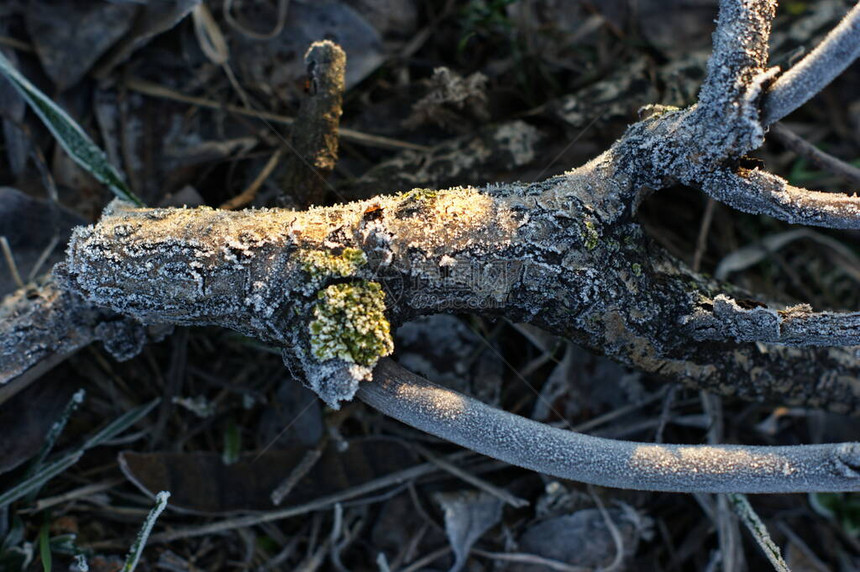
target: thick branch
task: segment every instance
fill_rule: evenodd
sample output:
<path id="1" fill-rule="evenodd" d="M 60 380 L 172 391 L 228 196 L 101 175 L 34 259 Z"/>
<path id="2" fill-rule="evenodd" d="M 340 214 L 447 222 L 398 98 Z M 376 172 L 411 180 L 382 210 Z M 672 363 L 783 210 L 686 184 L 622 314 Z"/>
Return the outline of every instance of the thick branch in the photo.
<path id="1" fill-rule="evenodd" d="M 799 107 L 823 89 L 855 60 L 860 56 L 860 4 L 854 6 L 845 17 L 825 38 L 815 49 L 774 82 L 765 95 L 762 110 L 762 123 L 766 126 L 773 124 Z"/>
<path id="2" fill-rule="evenodd" d="M 857 337 L 853 315 L 828 314 L 832 328 L 809 340 L 799 340 L 802 328 L 781 338 L 742 315 L 707 314 L 721 293 L 749 307 L 752 296 L 699 276 L 651 242 L 625 212 L 625 174 L 614 171 L 610 153 L 567 175 L 528 186 L 510 185 L 483 189 L 417 190 L 401 195 L 303 212 L 280 210 L 245 211 L 113 209 L 94 227 L 77 231 L 69 249 L 69 285 L 92 301 L 149 323 L 218 324 L 290 349 L 289 364 L 301 371 L 315 390 L 332 405 L 351 397 L 370 370 L 344 360 L 315 357 L 310 349 L 321 346 L 310 325 L 330 298 L 345 300 L 342 283 L 379 283 L 389 321 L 395 325 L 416 315 L 459 310 L 530 322 L 638 369 L 719 393 L 828 407 L 839 412 L 860 413 L 860 365 L 844 349 L 767 347 L 748 342 L 852 343 Z M 351 249 L 360 251 L 362 264 L 348 265 L 342 256 Z M 342 385 L 346 373 L 355 383 Z"/>
<path id="3" fill-rule="evenodd" d="M 860 443 L 774 447 L 647 444 L 594 437 L 556 428 L 488 406 L 470 397 L 430 383 L 385 359 L 377 366 L 372 382 L 363 384 L 358 394 L 359 398 L 388 415 L 422 430 L 478 452 L 506 462 L 560 478 L 620 488 L 675 492 L 709 492 L 778 493 L 824 491 L 860 491 Z"/>

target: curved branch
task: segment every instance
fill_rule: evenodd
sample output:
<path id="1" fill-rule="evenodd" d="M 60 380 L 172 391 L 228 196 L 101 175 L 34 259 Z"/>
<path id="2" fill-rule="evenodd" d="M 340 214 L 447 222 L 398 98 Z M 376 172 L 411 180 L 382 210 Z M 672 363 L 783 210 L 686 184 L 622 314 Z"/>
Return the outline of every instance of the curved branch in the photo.
<path id="1" fill-rule="evenodd" d="M 673 492 L 722 492 L 773 493 L 860 490 L 860 443 L 772 447 L 754 446 L 659 445 L 598 438 L 552 427 L 489 406 L 468 396 L 435 385 L 386 359 L 377 364 L 372 382 L 362 384 L 357 394 L 360 399 L 389 416 L 427 432 L 494 458 L 519 466 L 561 478 L 619 488 Z"/>
<path id="2" fill-rule="evenodd" d="M 860 229 L 860 196 L 840 193 L 832 193 L 813 191 L 790 185 L 783 179 L 772 174 L 755 169 L 732 172 L 725 170 L 713 172 L 700 183 L 702 190 L 715 199 L 741 211 L 753 214 L 764 214 L 790 223 L 830 228 L 849 229 Z"/>
<path id="3" fill-rule="evenodd" d="M 819 92 L 846 69 L 852 62 L 860 56 L 860 4 L 856 4 L 845 17 L 825 38 L 815 49 L 774 82 L 764 97 L 762 108 L 762 125 L 767 126 L 773 124 L 799 107 Z"/>

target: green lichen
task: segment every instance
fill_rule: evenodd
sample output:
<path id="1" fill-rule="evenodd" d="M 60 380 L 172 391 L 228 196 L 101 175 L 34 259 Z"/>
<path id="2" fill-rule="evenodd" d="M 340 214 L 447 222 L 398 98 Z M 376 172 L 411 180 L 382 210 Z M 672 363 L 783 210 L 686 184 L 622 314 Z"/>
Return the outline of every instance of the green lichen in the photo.
<path id="1" fill-rule="evenodd" d="M 634 263 L 631 267 L 633 274 L 637 277 L 641 276 L 642 274 L 642 268 L 640 264 L 638 263 Z"/>
<path id="2" fill-rule="evenodd" d="M 590 220 L 586 220 L 584 225 L 585 229 L 585 247 L 589 250 L 593 250 L 598 246 L 599 240 L 599 235 L 596 229 L 594 222 Z"/>
<path id="3" fill-rule="evenodd" d="M 359 268 L 367 263 L 367 258 L 362 250 L 353 248 L 344 248 L 340 254 L 336 255 L 329 252 L 319 251 L 313 251 L 300 254 L 300 259 L 303 270 L 309 274 L 313 280 L 323 279 L 333 277 L 352 277 L 356 275 Z"/>
<path id="4" fill-rule="evenodd" d="M 311 350 L 313 355 L 320 361 L 339 358 L 345 361 L 369 367 L 374 366 L 379 358 L 389 355 L 393 352 L 393 342 L 390 324 L 384 315 L 385 305 L 385 294 L 378 282 L 359 281 L 353 283 L 333 284 L 320 291 L 317 296 L 318 300 L 313 311 L 314 318 L 309 325 Z"/>
<path id="5" fill-rule="evenodd" d="M 435 189 L 423 188 L 416 188 L 408 192 L 404 195 L 404 199 L 409 200 L 429 200 L 434 199 L 438 196 L 439 192 Z"/>

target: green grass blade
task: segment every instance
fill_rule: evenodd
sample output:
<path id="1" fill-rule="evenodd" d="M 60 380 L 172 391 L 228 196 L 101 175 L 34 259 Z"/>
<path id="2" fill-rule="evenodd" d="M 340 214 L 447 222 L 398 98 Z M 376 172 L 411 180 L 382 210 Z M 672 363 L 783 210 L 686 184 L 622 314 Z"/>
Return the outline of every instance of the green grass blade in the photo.
<path id="1" fill-rule="evenodd" d="M 5 506 L 29 494 L 34 491 L 38 491 L 46 482 L 60 474 L 73 465 L 79 460 L 83 453 L 82 450 L 66 456 L 54 462 L 43 466 L 38 472 L 6 491 L 0 494 L 0 507 Z"/>
<path id="2" fill-rule="evenodd" d="M 52 572 L 52 558 L 50 542 L 50 522 L 47 516 L 40 530 L 39 539 L 39 548 L 42 565 L 44 572 Z"/>
<path id="3" fill-rule="evenodd" d="M 61 146 L 75 162 L 101 182 L 109 187 L 115 196 L 143 207 L 143 202 L 130 191 L 122 174 L 110 164 L 105 154 L 89 137 L 84 131 L 67 113 L 33 85 L 0 53 L 0 73 L 8 79 L 31 108 L 51 132 Z"/>
<path id="4" fill-rule="evenodd" d="M 156 505 L 149 513 L 134 543 L 131 548 L 123 566 L 120 572 L 132 572 L 136 567 L 140 558 L 143 549 L 154 526 L 157 519 L 166 507 L 170 494 L 168 491 L 161 491 L 156 496 Z"/>
<path id="5" fill-rule="evenodd" d="M 0 494 L 0 508 L 25 496 L 38 491 L 44 484 L 76 463 L 87 449 L 97 446 L 111 439 L 124 431 L 145 416 L 159 403 L 161 399 L 156 399 L 146 404 L 136 408 L 122 415 L 91 437 L 76 451 L 63 457 L 56 461 L 41 466 L 38 470 L 10 489 Z"/>
<path id="6" fill-rule="evenodd" d="M 99 445 L 115 437 L 144 417 L 155 407 L 159 404 L 160 398 L 131 410 L 122 415 L 88 439 L 83 446 L 83 449 L 88 449 Z"/>
<path id="7" fill-rule="evenodd" d="M 30 470 L 31 473 L 37 471 L 47 458 L 53 447 L 69 420 L 71 416 L 84 400 L 87 392 L 83 389 L 78 389 L 67 404 L 59 418 L 52 426 L 46 436 L 43 444 L 37 457 Z"/>

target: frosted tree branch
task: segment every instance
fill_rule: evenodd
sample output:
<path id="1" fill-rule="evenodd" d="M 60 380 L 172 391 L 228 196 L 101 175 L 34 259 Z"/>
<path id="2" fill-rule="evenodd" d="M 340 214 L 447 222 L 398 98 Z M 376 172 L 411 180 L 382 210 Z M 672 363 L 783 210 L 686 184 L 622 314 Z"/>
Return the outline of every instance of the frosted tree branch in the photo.
<path id="1" fill-rule="evenodd" d="M 385 414 L 424 431 L 496 459 L 560 478 L 619 488 L 674 492 L 706 492 L 775 493 L 860 490 L 860 443 L 792 446 L 672 445 L 640 443 L 599 438 L 557 428 L 494 408 L 463 394 L 435 385 L 384 359 L 376 368 L 373 382 L 362 385 L 357 397 Z"/>
<path id="2" fill-rule="evenodd" d="M 708 73 L 699 95 L 698 102 L 689 119 L 691 123 L 709 127 L 701 133 L 707 136 L 708 144 L 715 147 L 708 150 L 709 156 L 715 161 L 759 146 L 763 138 L 763 131 L 759 123 L 757 100 L 760 96 L 762 85 L 770 80 L 772 73 L 766 70 L 768 54 L 768 41 L 777 4 L 776 0 L 721 0 L 718 21 L 713 37 L 713 51 L 708 63 Z M 718 131 L 722 136 L 717 145 L 713 146 L 714 138 L 708 131 L 716 125 L 723 125 Z"/>
<path id="3" fill-rule="evenodd" d="M 707 303 L 708 309 L 700 308 L 685 320 L 685 327 L 696 340 L 734 340 L 740 342 L 758 342 L 786 344 L 796 347 L 815 346 L 860 346 L 860 312 L 813 312 L 810 306 L 803 304 L 789 307 L 779 310 L 763 306 L 743 308 L 736 300 L 722 294 Z"/>
<path id="4" fill-rule="evenodd" d="M 48 279 L 41 284 L 18 290 L 0 302 L 0 404 L 9 397 L 3 391 L 2 383 L 16 379 L 15 392 L 20 391 L 23 387 L 78 350 L 97 340 L 103 341 L 107 350 L 117 359 L 127 359 L 139 353 L 148 337 L 146 330 L 138 321 L 124 317 L 106 309 L 91 305 L 81 297 L 59 287 L 54 280 Z"/>
<path id="5" fill-rule="evenodd" d="M 286 348 L 287 363 L 333 406 L 352 395 L 370 371 L 356 362 L 314 357 L 314 334 L 311 329 L 321 292 L 338 282 L 376 282 L 384 292 L 387 320 L 394 325 L 418 315 L 457 310 L 530 322 L 636 368 L 718 393 L 823 406 L 839 412 L 860 412 L 860 365 L 847 348 L 762 346 L 751 342 L 791 343 L 795 345 L 851 344 L 857 339 L 856 314 L 827 314 L 828 328 L 806 340 L 801 334 L 814 324 L 821 327 L 823 318 L 794 307 L 791 311 L 695 273 L 654 244 L 625 213 L 623 176 L 614 172 L 611 152 L 566 175 L 535 184 L 413 192 L 302 212 L 275 210 L 231 212 L 214 210 L 137 209 L 115 204 L 96 226 L 75 231 L 63 277 L 68 286 L 96 304 L 148 323 L 217 324 Z M 353 262 L 343 258 L 349 252 L 362 253 Z M 747 313 L 743 308 L 769 308 Z"/>
<path id="6" fill-rule="evenodd" d="M 860 56 L 860 4 L 853 7 L 845 17 L 825 38 L 818 46 L 771 85 L 764 98 L 762 113 L 762 124 L 768 126 L 778 121 L 802 105 L 823 89 Z"/>
<path id="7" fill-rule="evenodd" d="M 544 181 L 409 192 L 305 211 L 274 209 L 232 212 L 209 209 L 139 209 L 114 201 L 97 224 L 74 231 L 65 262 L 55 272 L 69 300 L 86 300 L 79 308 L 82 341 L 104 336 L 95 330 L 118 314 L 144 324 L 221 325 L 283 348 L 285 363 L 333 408 L 357 394 L 384 412 L 460 444 L 510 462 L 550 474 L 612 486 L 675 491 L 767 492 L 857 490 L 860 453 L 856 444 L 779 448 L 661 446 L 608 441 L 565 432 L 495 410 L 416 378 L 383 358 L 392 352 L 392 328 L 416 316 L 457 310 L 535 324 L 637 369 L 720 394 L 822 407 L 841 413 L 860 414 L 860 374 L 858 313 L 816 313 L 806 306 L 785 307 L 696 273 L 654 243 L 636 220 L 636 208 L 645 195 L 680 181 L 742 211 L 764 213 L 792 222 L 839 228 L 860 228 L 858 198 L 801 190 L 770 174 L 736 168 L 737 161 L 764 141 L 759 113 L 762 98 L 776 71 L 764 67 L 775 1 L 723 0 L 707 78 L 698 104 L 688 109 L 659 109 L 631 127 L 610 149 L 581 167 Z M 12 356 L 6 344 L 0 372 L 14 371 Z M 61 318 L 50 335 L 66 337 L 71 327 Z M 63 350 L 60 340 L 45 342 Z"/>
<path id="8" fill-rule="evenodd" d="M 755 214 L 765 214 L 790 223 L 832 228 L 853 229 L 860 228 L 860 196 L 840 193 L 832 193 L 813 191 L 791 185 L 783 179 L 765 171 L 741 169 L 735 172 L 723 170 L 712 173 L 702 181 L 701 189 L 721 202 L 744 212 Z"/>

